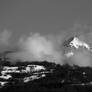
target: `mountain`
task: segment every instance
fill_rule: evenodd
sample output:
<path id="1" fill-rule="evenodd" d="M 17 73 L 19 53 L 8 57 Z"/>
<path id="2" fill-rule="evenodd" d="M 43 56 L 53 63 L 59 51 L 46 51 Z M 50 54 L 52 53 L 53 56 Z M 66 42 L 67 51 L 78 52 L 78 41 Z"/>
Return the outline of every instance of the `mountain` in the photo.
<path id="1" fill-rule="evenodd" d="M 37 61 L 29 62 L 27 61 L 23 62 L 17 61 L 16 64 L 12 64 L 8 61 L 10 60 L 3 56 L 7 54 L 4 52 L 6 54 L 1 54 L 0 65 L 0 92 L 79 92 L 83 91 L 84 92 L 88 92 L 90 89 L 92 92 L 92 68 L 90 67 L 80 67 L 76 65 L 72 66 L 71 66 L 67 64 L 63 65 L 47 62 L 49 61 L 43 61 L 39 62 Z M 81 47 L 83 48 L 91 51 L 91 50 L 90 46 L 86 43 L 82 41 L 81 41 L 76 37 L 71 37 L 71 38 L 64 42 L 64 47 L 69 49 L 69 51 L 67 52 L 72 52 L 74 55 L 74 51 L 73 53 L 72 48 L 76 50 Z M 67 57 L 68 55 L 68 53 L 66 53 Z M 9 53 L 11 53 L 10 51 Z"/>
<path id="2" fill-rule="evenodd" d="M 49 63 L 46 61 L 42 62 L 33 62 L 26 65 L 26 61 L 24 65 L 22 65 L 19 63 L 18 63 L 14 66 L 15 65 L 7 66 L 2 66 L 0 69 L 0 92 L 7 92 L 5 91 L 14 92 L 25 92 L 27 90 L 28 90 L 27 92 L 31 92 L 35 91 L 36 92 L 38 91 L 47 92 L 43 90 L 46 90 L 52 92 L 55 90 L 61 92 L 63 89 L 64 91 L 62 92 L 69 92 L 68 90 L 70 89 L 74 90 L 70 92 L 78 92 L 80 91 L 73 91 L 78 89 L 75 88 L 77 87 L 82 89 L 82 90 L 86 87 L 90 87 L 91 89 L 92 83 L 92 68 L 86 67 L 71 66 L 67 65 L 62 65 L 51 63 Z M 65 91 L 66 90 L 68 91 Z"/>
<path id="3" fill-rule="evenodd" d="M 83 41 L 82 41 L 77 37 L 71 37 L 66 41 L 64 42 L 64 46 L 69 48 L 71 49 L 67 52 L 69 53 L 66 53 L 66 56 L 69 57 L 74 55 L 74 53 L 72 49 L 78 50 L 80 48 L 86 49 L 90 51 L 92 51 L 90 45 Z"/>
<path id="4" fill-rule="evenodd" d="M 0 81 L 1 86 L 0 84 L 1 88 L 2 87 L 7 84 L 10 83 L 11 83 L 11 84 L 15 82 L 15 80 L 19 81 L 17 82 L 20 83 L 20 81 L 24 83 L 28 82 L 35 79 L 39 79 L 41 77 L 45 77 L 45 73 L 47 73 L 47 71 L 45 71 L 45 67 L 44 67 L 40 65 L 28 65 L 26 66 L 19 66 L 21 67 L 15 66 L 5 66 L 1 68 L 0 80 L 2 80 L 4 81 Z"/>

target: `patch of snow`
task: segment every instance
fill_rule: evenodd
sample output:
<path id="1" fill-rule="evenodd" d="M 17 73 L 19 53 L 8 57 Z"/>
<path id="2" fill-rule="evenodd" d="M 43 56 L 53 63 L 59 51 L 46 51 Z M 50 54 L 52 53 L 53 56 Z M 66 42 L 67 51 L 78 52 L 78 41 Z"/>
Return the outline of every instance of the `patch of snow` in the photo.
<path id="1" fill-rule="evenodd" d="M 36 66 L 35 69 L 35 71 L 44 70 L 46 69 L 42 66 Z"/>
<path id="2" fill-rule="evenodd" d="M 0 78 L 8 80 L 7 79 L 13 78 L 12 77 L 12 76 L 8 74 L 9 75 L 1 75 Z"/>
<path id="3" fill-rule="evenodd" d="M 29 71 L 31 68 L 31 71 L 37 71 L 44 70 L 46 69 L 42 66 L 38 65 L 28 65 L 26 69 L 27 70 Z"/>
<path id="4" fill-rule="evenodd" d="M 26 77 L 22 80 L 24 80 L 24 83 L 37 79 L 47 76 L 44 74 L 43 74 L 39 76 L 39 74 L 37 75 L 33 75 L 29 77 Z"/>
<path id="5" fill-rule="evenodd" d="M 4 66 L 2 71 L 1 74 L 3 74 L 3 75 L 7 73 L 18 72 L 19 73 L 21 71 L 17 70 L 19 68 L 17 67 L 12 67 Z"/>
<path id="6" fill-rule="evenodd" d="M 17 67 L 12 67 L 4 66 L 5 67 L 2 69 L 6 70 L 17 70 L 19 68 Z"/>
<path id="7" fill-rule="evenodd" d="M 9 82 L 4 82 L 0 81 L 0 86 L 6 86 L 4 85 L 8 83 Z"/>

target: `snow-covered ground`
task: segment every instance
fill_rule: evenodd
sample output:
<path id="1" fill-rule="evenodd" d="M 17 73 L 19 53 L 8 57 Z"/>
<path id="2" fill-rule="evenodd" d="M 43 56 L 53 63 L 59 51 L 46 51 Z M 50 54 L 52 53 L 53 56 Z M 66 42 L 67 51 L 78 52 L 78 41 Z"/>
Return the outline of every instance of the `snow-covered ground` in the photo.
<path id="1" fill-rule="evenodd" d="M 22 68 L 19 69 L 19 67 L 14 66 L 16 67 L 12 66 L 14 67 L 10 66 L 12 67 L 8 66 L 4 66 L 1 72 L 0 77 L 0 78 L 2 81 L 0 81 L 0 86 L 2 86 L 3 87 L 6 83 L 10 82 L 8 80 L 13 78 L 12 75 L 12 73 L 16 73 L 21 74 L 26 73 L 24 74 L 29 74 L 29 76 L 25 77 L 22 78 L 23 82 L 25 83 L 31 81 L 35 79 L 39 79 L 40 78 L 45 77 L 45 73 L 44 75 L 46 69 L 45 68 L 44 66 L 38 65 L 28 65 L 26 66 L 21 66 L 25 68 Z M 46 71 L 46 73 L 47 73 L 47 72 Z M 3 80 L 4 80 L 5 81 L 3 81 Z"/>

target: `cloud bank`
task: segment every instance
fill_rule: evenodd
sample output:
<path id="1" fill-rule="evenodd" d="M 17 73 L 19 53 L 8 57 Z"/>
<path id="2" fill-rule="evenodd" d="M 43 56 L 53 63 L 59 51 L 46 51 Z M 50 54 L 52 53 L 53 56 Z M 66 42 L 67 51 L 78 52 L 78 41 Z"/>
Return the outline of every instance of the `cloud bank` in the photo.
<path id="1" fill-rule="evenodd" d="M 50 62 L 60 63 L 63 64 L 63 57 L 64 59 L 60 46 L 59 48 L 60 44 L 57 39 L 58 38 L 51 39 L 54 37 L 52 36 L 45 36 L 41 35 L 38 33 L 33 33 L 35 34 L 30 34 L 30 36 L 25 38 L 26 39 L 22 38 L 21 39 L 19 42 L 19 46 L 21 46 L 21 48 L 19 52 L 13 53 L 9 56 L 13 59 L 19 59 L 23 61 L 42 61 L 46 60 Z"/>
<path id="2" fill-rule="evenodd" d="M 92 66 L 92 52 L 87 50 L 83 48 L 81 48 L 78 50 L 77 50 L 73 48 L 72 50 L 74 51 L 74 55 L 70 57 L 66 57 L 65 53 L 66 53 L 72 49 L 70 48 L 65 48 L 63 45 L 64 41 L 68 39 L 70 38 L 68 37 L 76 36 L 76 35 L 78 36 L 80 40 L 84 41 L 90 45 L 91 47 L 92 45 L 92 32 L 91 27 L 83 26 L 78 25 L 76 28 L 74 25 L 74 27 L 67 30 L 64 30 L 64 31 L 60 33 L 55 35 L 55 34 L 42 35 L 39 33 L 30 33 L 30 35 L 28 36 L 23 37 L 22 35 L 18 41 L 17 46 L 18 50 L 15 52 L 11 53 L 7 55 L 11 60 L 11 62 L 16 62 L 14 61 L 20 60 L 22 62 L 27 61 L 31 62 L 36 61 L 41 62 L 46 60 L 46 61 L 50 62 L 54 62 L 58 64 L 62 64 L 60 65 L 66 64 L 66 63 L 71 65 L 86 66 Z M 5 31 L 1 33 L 0 38 L 0 45 L 2 44 L 7 45 L 12 45 L 10 44 L 9 44 L 9 40 L 11 37 L 11 32 Z"/>

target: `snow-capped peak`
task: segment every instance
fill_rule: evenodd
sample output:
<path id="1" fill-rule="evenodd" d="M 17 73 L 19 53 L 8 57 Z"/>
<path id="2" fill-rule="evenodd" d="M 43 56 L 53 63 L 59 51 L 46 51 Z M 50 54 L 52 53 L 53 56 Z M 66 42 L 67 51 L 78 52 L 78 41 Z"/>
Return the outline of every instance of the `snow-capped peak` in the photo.
<path id="1" fill-rule="evenodd" d="M 82 46 L 84 49 L 84 47 L 88 49 L 89 50 L 90 50 L 90 46 L 86 43 L 85 42 L 80 40 L 76 37 L 74 37 L 74 39 L 70 42 L 70 46 L 73 47 L 75 47 L 77 49 Z"/>
<path id="2" fill-rule="evenodd" d="M 87 50 L 92 51 L 90 46 L 85 42 L 80 40 L 78 37 L 72 37 L 72 40 L 69 40 L 69 42 L 68 45 L 71 47 L 71 50 L 69 51 L 65 54 L 67 57 L 70 57 L 74 55 L 74 53 L 72 49 L 73 46 L 75 49 L 79 49 L 81 46 L 82 48 L 86 48 Z M 70 38 L 71 39 L 71 38 Z"/>

